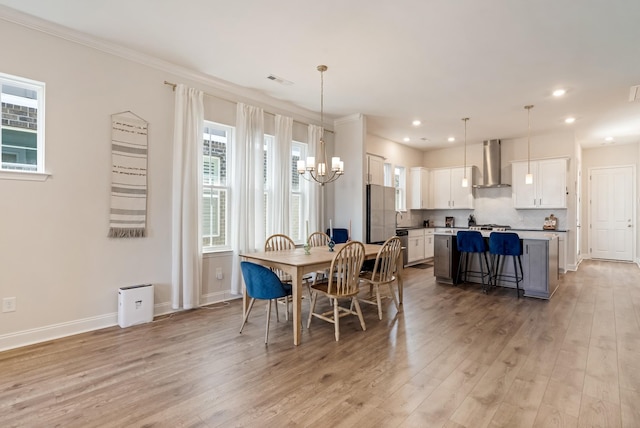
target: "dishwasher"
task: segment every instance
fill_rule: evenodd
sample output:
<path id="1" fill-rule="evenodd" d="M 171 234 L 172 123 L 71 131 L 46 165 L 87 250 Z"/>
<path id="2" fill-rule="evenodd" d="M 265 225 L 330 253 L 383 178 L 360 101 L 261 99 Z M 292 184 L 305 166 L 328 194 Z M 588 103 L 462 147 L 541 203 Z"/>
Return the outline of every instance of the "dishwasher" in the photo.
<path id="1" fill-rule="evenodd" d="M 406 267 L 408 262 L 408 237 L 409 233 L 407 229 L 397 229 L 396 232 L 396 236 L 400 237 L 401 244 L 403 248 L 403 267 Z"/>

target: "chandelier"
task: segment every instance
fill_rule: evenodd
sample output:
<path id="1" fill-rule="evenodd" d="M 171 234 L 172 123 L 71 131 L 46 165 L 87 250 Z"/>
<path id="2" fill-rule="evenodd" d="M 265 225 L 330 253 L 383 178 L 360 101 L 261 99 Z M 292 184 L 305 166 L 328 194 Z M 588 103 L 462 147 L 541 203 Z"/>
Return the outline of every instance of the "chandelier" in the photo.
<path id="1" fill-rule="evenodd" d="M 327 65 L 319 65 L 316 69 L 320 72 L 321 78 L 321 96 L 320 100 L 321 112 L 321 128 L 317 157 L 317 164 L 315 156 L 308 156 L 306 162 L 303 160 L 297 160 L 297 171 L 302 177 L 311 182 L 312 180 L 323 186 L 336 180 L 344 173 L 344 164 L 339 157 L 332 157 L 331 160 L 330 170 L 328 167 L 328 158 L 326 152 L 326 147 L 324 139 L 324 89 L 323 87 L 324 83 L 323 74 L 327 69 Z"/>

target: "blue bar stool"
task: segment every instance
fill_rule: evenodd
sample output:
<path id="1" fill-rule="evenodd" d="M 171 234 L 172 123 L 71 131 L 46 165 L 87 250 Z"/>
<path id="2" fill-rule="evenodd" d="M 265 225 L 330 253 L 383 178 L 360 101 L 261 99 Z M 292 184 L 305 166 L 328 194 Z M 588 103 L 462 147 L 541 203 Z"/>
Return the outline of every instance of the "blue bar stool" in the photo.
<path id="1" fill-rule="evenodd" d="M 510 282 L 515 282 L 518 299 L 520 296 L 520 290 L 519 283 L 523 281 L 522 254 L 523 254 L 522 245 L 518 234 L 510 232 L 491 232 L 489 240 L 489 250 L 492 258 L 493 276 L 494 283 L 496 286 L 499 280 Z M 514 274 L 506 274 L 501 272 L 500 263 L 502 256 L 511 256 L 513 261 L 514 270 Z M 504 259 L 502 259 L 502 266 L 504 269 Z M 518 276 L 518 266 L 519 265 L 520 273 Z M 517 259 L 518 265 L 516 263 Z"/>
<path id="2" fill-rule="evenodd" d="M 487 255 L 487 245 L 480 231 L 460 231 L 456 234 L 458 250 L 461 254 L 457 273 L 456 282 L 460 282 L 461 275 L 464 275 L 464 282 L 467 282 L 468 275 L 480 277 L 482 282 L 482 292 L 487 293 L 491 284 L 492 276 Z M 469 255 L 474 253 L 478 255 L 480 271 L 475 271 L 469 270 Z"/>

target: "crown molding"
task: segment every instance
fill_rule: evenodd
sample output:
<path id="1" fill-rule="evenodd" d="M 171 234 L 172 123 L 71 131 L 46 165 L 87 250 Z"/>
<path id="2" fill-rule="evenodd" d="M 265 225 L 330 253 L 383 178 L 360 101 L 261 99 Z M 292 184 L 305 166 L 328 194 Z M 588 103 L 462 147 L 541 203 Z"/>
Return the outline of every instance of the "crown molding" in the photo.
<path id="1" fill-rule="evenodd" d="M 160 59 L 154 56 L 113 43 L 16 10 L 0 4 L 0 19 L 55 37 L 88 47 L 133 62 L 186 79 L 196 82 L 216 90 L 212 95 L 232 98 L 239 102 L 257 103 L 276 113 L 287 115 L 293 115 L 294 120 L 305 121 L 311 123 L 320 124 L 320 118 L 319 113 L 308 110 L 286 101 L 278 100 L 262 92 L 240 86 L 204 73 Z"/>

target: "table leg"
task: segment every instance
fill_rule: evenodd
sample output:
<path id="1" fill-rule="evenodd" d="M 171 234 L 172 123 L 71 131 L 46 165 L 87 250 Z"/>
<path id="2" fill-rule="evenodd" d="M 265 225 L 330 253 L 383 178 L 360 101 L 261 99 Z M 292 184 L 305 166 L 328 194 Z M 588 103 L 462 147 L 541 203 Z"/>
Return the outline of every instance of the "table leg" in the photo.
<path id="1" fill-rule="evenodd" d="M 299 345 L 301 342 L 301 325 L 302 321 L 301 316 L 302 284 L 303 275 L 301 270 L 296 269 L 295 275 L 292 275 L 292 280 L 293 318 L 293 327 L 294 345 Z"/>
<path id="2" fill-rule="evenodd" d="M 403 266 L 403 250 L 401 250 L 399 254 L 396 266 L 397 266 L 396 272 L 396 276 L 398 287 L 398 303 L 401 304 L 403 303 L 403 280 L 402 276 L 404 267 Z"/>

